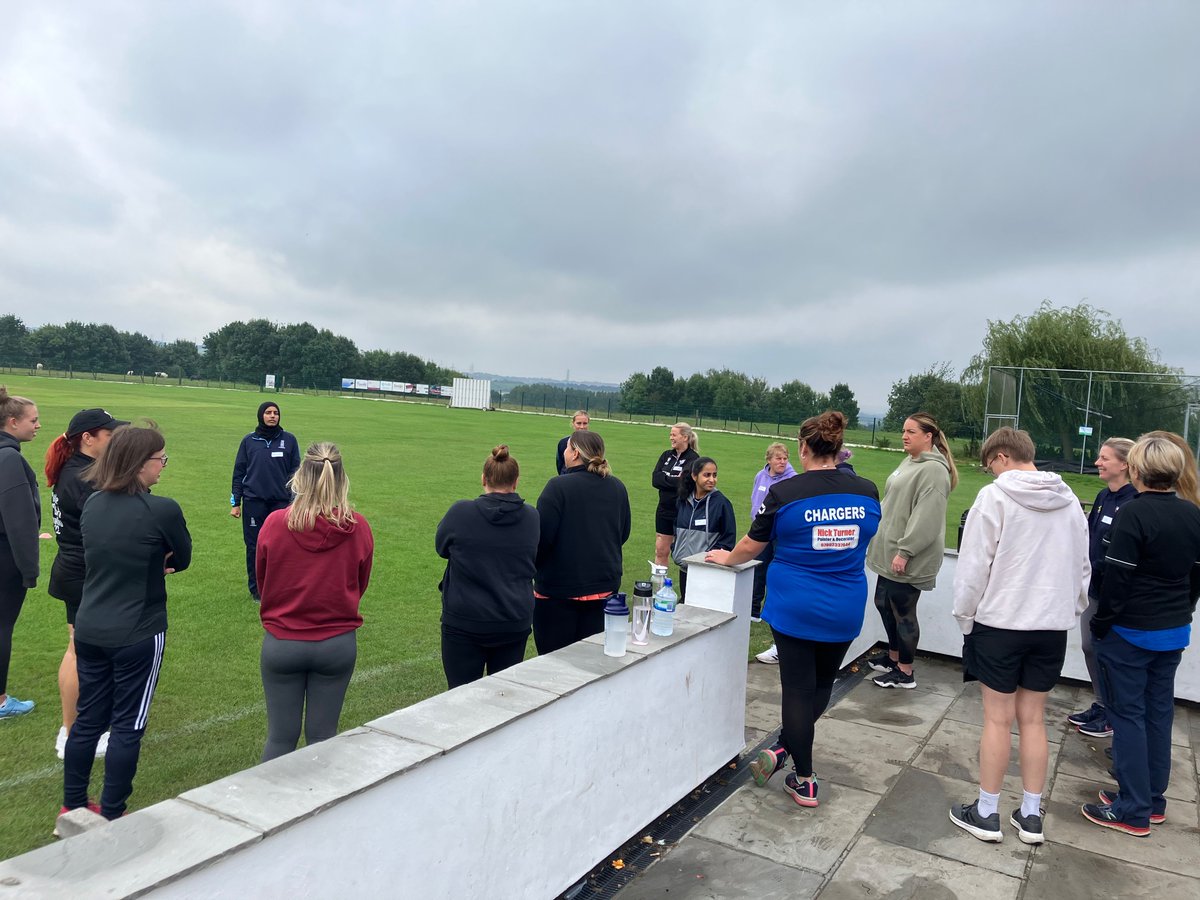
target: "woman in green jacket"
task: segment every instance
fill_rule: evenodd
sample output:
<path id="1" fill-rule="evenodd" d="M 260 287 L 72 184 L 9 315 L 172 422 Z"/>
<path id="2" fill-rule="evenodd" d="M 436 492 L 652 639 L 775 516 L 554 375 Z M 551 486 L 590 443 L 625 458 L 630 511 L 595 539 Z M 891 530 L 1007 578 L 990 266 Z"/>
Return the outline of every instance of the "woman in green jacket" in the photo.
<path id="1" fill-rule="evenodd" d="M 932 589 L 943 560 L 948 494 L 958 483 L 957 471 L 946 437 L 930 414 L 917 412 L 904 421 L 902 438 L 905 457 L 886 482 L 880 528 L 869 546 L 866 565 L 878 575 L 874 600 L 888 636 L 889 651 L 867 660 L 870 666 L 883 674 L 873 680 L 879 687 L 912 689 L 917 685 L 912 667 L 920 635 L 916 606 L 921 591 Z"/>

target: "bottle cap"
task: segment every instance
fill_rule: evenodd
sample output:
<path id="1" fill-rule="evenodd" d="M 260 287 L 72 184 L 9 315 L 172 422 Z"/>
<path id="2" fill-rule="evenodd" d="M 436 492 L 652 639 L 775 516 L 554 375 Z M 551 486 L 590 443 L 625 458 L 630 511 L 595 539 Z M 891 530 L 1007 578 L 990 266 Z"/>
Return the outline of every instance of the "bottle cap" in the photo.
<path id="1" fill-rule="evenodd" d="M 663 583 L 664 587 L 673 587 L 673 582 L 670 577 L 665 577 Z"/>
<path id="2" fill-rule="evenodd" d="M 639 581 L 634 583 L 634 595 L 640 597 L 650 597 L 653 593 L 653 585 L 651 582 Z"/>
<path id="3" fill-rule="evenodd" d="M 604 611 L 605 615 L 624 616 L 629 616 L 629 611 L 626 602 L 626 594 L 617 592 L 611 595 L 605 602 Z"/>

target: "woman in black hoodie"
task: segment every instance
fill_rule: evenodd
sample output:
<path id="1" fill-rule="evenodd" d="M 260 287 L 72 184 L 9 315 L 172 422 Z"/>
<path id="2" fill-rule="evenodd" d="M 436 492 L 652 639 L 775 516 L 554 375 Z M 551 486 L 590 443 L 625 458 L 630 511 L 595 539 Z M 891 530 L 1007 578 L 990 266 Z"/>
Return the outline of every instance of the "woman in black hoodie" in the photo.
<path id="1" fill-rule="evenodd" d="M 503 670 L 522 661 L 531 628 L 534 602 L 532 582 L 539 536 L 539 514 L 516 493 L 520 468 L 505 444 L 494 448 L 483 466 L 482 483 L 485 493 L 473 500 L 455 502 L 439 524 L 435 540 L 436 552 L 448 561 L 440 587 L 443 599 L 442 630 L 442 661 L 449 689 Z"/>

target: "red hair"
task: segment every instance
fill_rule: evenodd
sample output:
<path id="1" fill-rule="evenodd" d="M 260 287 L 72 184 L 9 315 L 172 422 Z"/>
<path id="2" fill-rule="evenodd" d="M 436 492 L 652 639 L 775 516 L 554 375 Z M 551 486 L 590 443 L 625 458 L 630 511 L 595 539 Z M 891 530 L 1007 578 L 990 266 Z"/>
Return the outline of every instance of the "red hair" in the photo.
<path id="1" fill-rule="evenodd" d="M 80 447 L 83 433 L 69 437 L 64 433 L 55 438 L 48 448 L 45 457 L 45 472 L 48 486 L 53 487 L 57 482 L 62 469 L 66 462 Z M 95 431 L 86 433 L 95 435 Z"/>

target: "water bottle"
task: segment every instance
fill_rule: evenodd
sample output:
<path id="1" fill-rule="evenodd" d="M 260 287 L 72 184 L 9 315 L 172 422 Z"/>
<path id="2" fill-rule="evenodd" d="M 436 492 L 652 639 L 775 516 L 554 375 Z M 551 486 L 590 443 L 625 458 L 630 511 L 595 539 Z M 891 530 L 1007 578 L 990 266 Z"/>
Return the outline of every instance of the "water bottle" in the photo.
<path id="1" fill-rule="evenodd" d="M 653 600 L 653 591 L 651 582 L 635 581 L 632 614 L 630 641 L 633 645 L 642 646 L 648 644 L 649 629 Z"/>
<path id="2" fill-rule="evenodd" d="M 629 628 L 629 611 L 626 605 L 626 595 L 622 593 L 615 593 L 607 599 L 604 608 L 604 652 L 606 656 L 620 657 L 626 655 L 626 645 Z"/>
<path id="3" fill-rule="evenodd" d="M 648 561 L 650 566 L 652 590 L 652 596 L 657 594 L 662 588 L 664 579 L 669 571 L 667 565 L 658 565 L 652 561 Z"/>
<path id="4" fill-rule="evenodd" d="M 678 598 L 672 587 L 672 580 L 668 577 L 664 579 L 663 586 L 654 598 L 650 630 L 654 634 L 660 636 L 670 636 L 673 632 L 673 621 Z"/>

